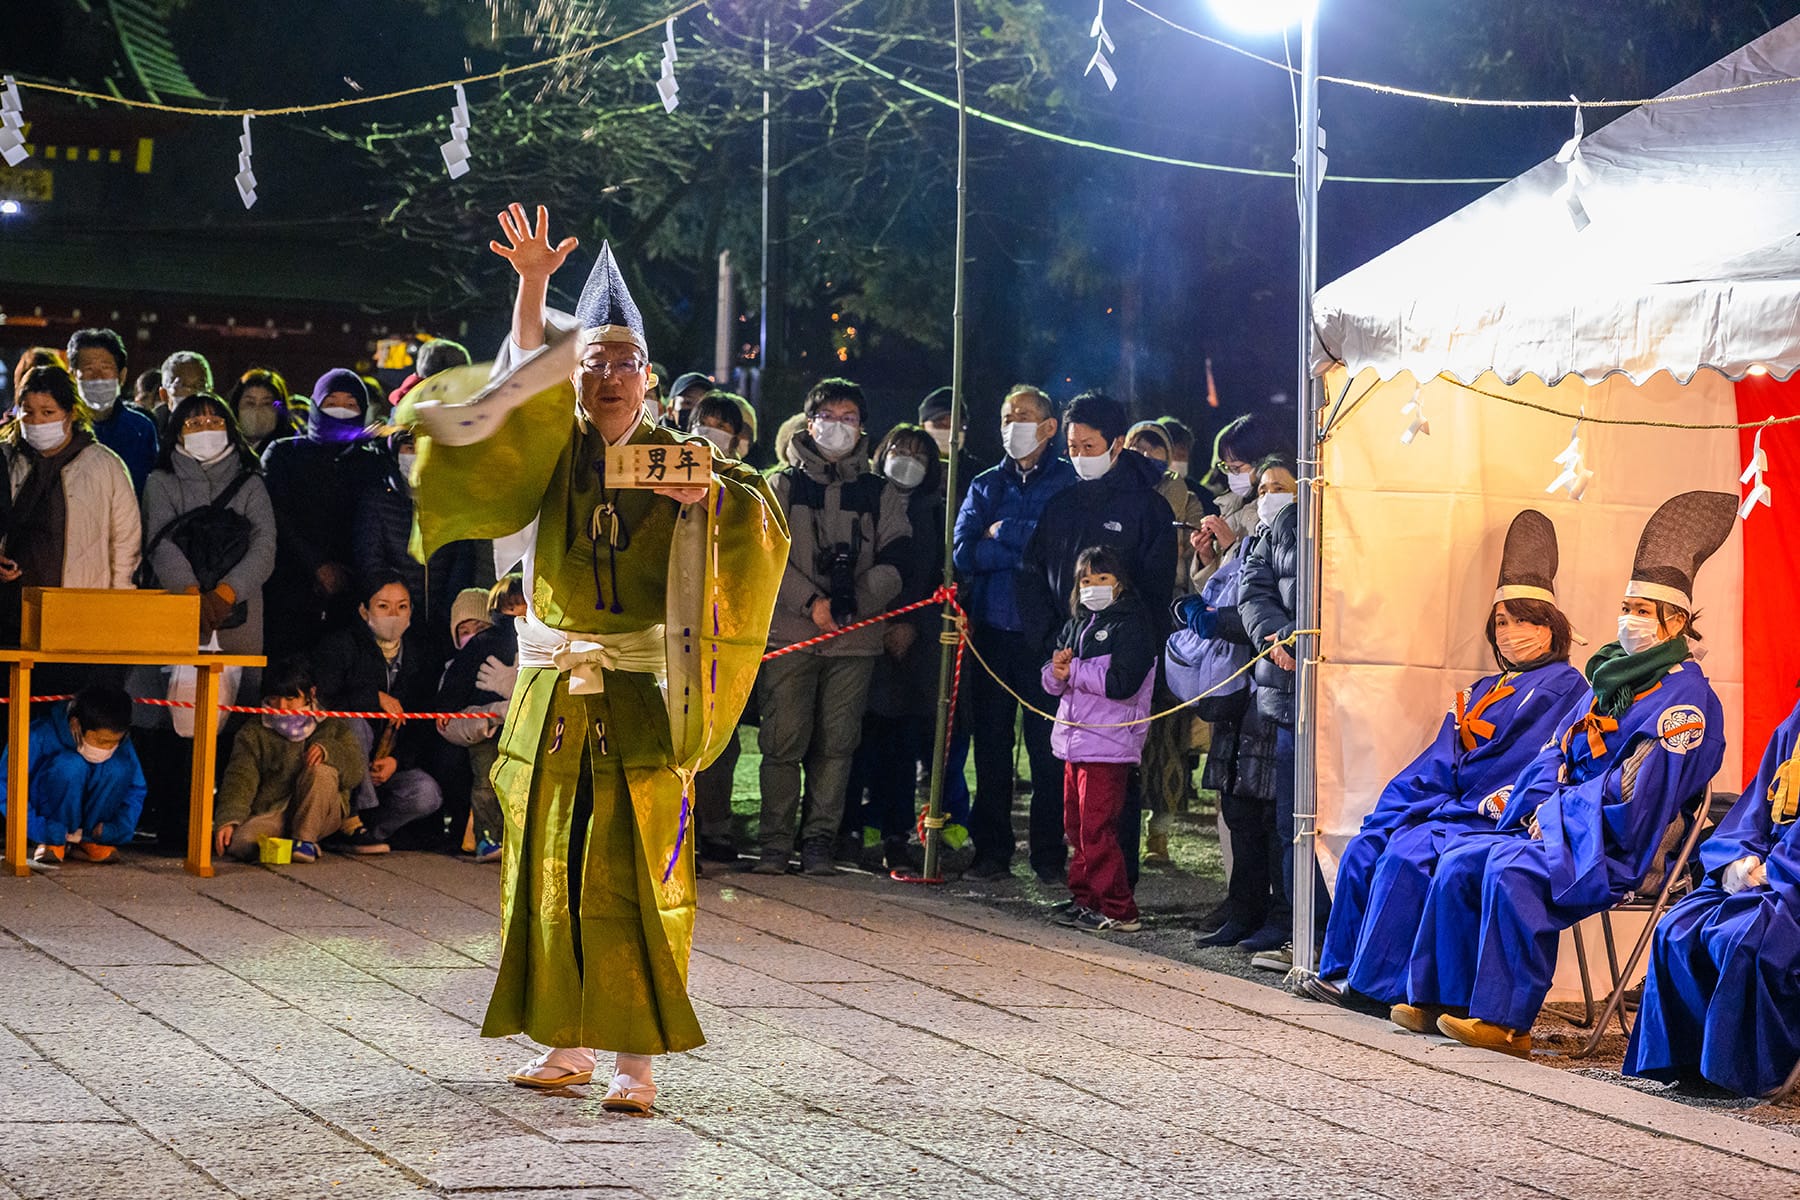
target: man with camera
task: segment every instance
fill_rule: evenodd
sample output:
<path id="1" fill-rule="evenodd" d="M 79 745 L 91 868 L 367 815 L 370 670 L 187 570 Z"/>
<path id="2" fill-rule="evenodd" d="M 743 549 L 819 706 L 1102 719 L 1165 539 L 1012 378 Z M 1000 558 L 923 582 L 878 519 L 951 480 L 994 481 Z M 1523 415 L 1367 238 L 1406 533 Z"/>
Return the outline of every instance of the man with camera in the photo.
<path id="1" fill-rule="evenodd" d="M 861 388 L 847 379 L 827 378 L 814 385 L 805 400 L 806 427 L 793 438 L 790 454 L 798 462 L 771 476 L 772 490 L 789 518 L 793 539 L 770 630 L 770 650 L 795 645 L 881 614 L 901 590 L 899 565 L 911 535 L 904 497 L 872 472 L 863 425 L 866 416 Z M 762 793 L 760 874 L 785 874 L 795 842 L 804 768 L 807 809 L 799 835 L 802 868 L 807 874 L 834 875 L 833 846 L 842 821 L 851 760 L 857 748 L 874 662 L 883 650 L 883 628 L 872 626 L 766 661 L 758 678 Z"/>

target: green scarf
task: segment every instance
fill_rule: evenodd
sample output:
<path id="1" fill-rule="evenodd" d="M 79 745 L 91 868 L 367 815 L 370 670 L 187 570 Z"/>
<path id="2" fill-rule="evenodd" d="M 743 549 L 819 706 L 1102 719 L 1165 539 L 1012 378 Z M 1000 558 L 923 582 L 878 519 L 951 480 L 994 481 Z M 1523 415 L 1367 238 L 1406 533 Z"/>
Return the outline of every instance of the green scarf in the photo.
<path id="1" fill-rule="evenodd" d="M 1660 681 L 1670 670 L 1690 657 L 1688 642 L 1683 634 L 1637 654 L 1628 654 L 1617 641 L 1604 646 L 1592 656 L 1586 667 L 1586 674 L 1594 692 L 1596 712 L 1616 720 L 1630 708 L 1638 695 Z"/>

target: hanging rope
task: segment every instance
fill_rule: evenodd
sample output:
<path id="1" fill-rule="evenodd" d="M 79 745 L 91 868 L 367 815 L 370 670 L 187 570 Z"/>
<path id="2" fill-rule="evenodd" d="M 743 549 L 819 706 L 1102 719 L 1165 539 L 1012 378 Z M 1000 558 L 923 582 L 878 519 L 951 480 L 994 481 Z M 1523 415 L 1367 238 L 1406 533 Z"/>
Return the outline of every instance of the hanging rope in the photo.
<path id="1" fill-rule="evenodd" d="M 1781 417 L 1771 416 L 1759 421 L 1741 422 L 1692 423 L 1635 418 L 1605 418 L 1588 415 L 1583 412 L 1570 412 L 1540 403 L 1489 391 L 1460 381 L 1447 374 L 1439 374 L 1436 378 L 1472 393 L 1486 398 L 1571 421 L 1597 425 L 1701 431 L 1726 431 L 1759 430 L 1800 422 L 1800 414 Z"/>

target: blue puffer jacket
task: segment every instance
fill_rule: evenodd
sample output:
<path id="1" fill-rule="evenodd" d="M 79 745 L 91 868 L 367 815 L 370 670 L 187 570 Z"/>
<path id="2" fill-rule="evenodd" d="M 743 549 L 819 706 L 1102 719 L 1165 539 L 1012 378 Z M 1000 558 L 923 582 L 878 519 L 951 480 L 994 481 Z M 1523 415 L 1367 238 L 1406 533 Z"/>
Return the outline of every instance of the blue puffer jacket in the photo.
<path id="1" fill-rule="evenodd" d="M 1093 727 L 1140 721 L 1150 714 L 1160 636 L 1147 608 L 1133 593 L 1127 593 L 1109 608 L 1070 619 L 1057 639 L 1057 648 L 1075 651 L 1067 680 L 1057 679 L 1049 662 L 1042 667 L 1041 683 L 1048 694 L 1059 697 L 1058 722 L 1052 729 L 1052 748 L 1063 762 L 1139 763 L 1149 728 L 1148 723 L 1115 728 L 1095 728 L 1059 723 L 1076 722 Z"/>
<path id="2" fill-rule="evenodd" d="M 976 625 L 1016 632 L 1025 629 L 1018 600 L 1024 553 L 1047 503 L 1078 480 L 1071 462 L 1047 450 L 1036 468 L 1025 477 L 1011 459 L 976 475 L 959 510 L 955 524 L 953 561 L 961 584 L 960 601 Z M 998 536 L 988 538 L 988 530 L 999 521 Z"/>

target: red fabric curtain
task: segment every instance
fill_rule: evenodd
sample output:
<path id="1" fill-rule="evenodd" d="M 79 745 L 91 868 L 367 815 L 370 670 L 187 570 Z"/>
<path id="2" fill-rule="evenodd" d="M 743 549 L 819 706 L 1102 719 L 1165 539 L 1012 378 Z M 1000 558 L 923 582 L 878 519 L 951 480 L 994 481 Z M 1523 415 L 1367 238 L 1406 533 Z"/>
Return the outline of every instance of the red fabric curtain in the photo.
<path id="1" fill-rule="evenodd" d="M 1742 633 L 1745 657 L 1744 735 L 1741 757 L 1745 782 L 1754 777 L 1769 737 L 1800 698 L 1800 515 L 1800 422 L 1764 429 L 1761 444 L 1769 463 L 1765 479 L 1773 494 L 1773 507 L 1758 506 L 1743 526 L 1744 592 L 1742 603 Z M 1800 374 L 1786 382 L 1753 374 L 1736 385 L 1738 418 L 1741 423 L 1800 413 Z M 1748 429 L 1741 432 L 1740 459 L 1746 467 L 1750 463 L 1757 431 Z M 1699 627 L 1704 631 L 1712 614 L 1704 614 Z M 1730 613 L 1718 613 L 1715 619 L 1728 621 Z M 1748 494 L 1748 484 L 1739 493 Z"/>

